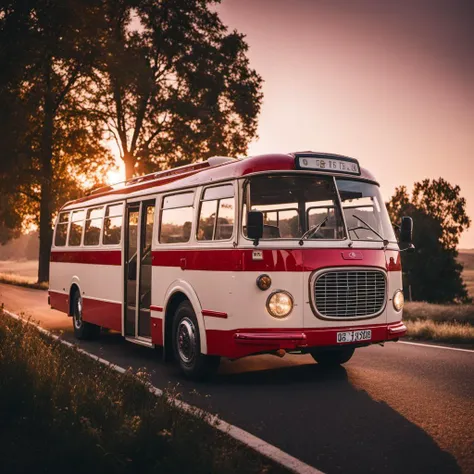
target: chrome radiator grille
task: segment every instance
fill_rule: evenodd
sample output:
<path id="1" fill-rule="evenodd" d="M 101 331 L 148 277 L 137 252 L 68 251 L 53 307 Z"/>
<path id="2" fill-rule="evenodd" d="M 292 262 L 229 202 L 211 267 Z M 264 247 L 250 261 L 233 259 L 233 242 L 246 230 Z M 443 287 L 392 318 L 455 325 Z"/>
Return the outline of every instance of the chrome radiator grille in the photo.
<path id="1" fill-rule="evenodd" d="M 383 272 L 375 270 L 348 270 L 346 271 L 329 271 L 318 276 L 314 284 L 314 301 L 316 309 L 321 316 L 331 318 L 357 318 L 374 316 L 383 310 L 386 297 L 386 279 Z"/>

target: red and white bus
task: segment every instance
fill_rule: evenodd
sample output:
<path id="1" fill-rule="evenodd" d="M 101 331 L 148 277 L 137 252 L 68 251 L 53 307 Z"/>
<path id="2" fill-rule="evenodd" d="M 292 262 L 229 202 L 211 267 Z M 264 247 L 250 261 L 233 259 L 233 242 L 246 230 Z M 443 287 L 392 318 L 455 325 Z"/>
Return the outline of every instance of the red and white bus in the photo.
<path id="1" fill-rule="evenodd" d="M 202 162 L 129 180 L 121 184 L 101 189 L 66 205 L 59 211 L 52 245 L 49 297 L 51 306 L 72 316 L 75 335 L 81 339 L 97 337 L 101 327 L 119 331 L 127 340 L 150 347 L 164 346 L 164 355 L 175 357 L 186 375 L 196 378 L 205 376 L 216 370 L 221 356 L 232 359 L 263 353 L 310 353 L 319 364 L 340 364 L 350 360 L 355 348 L 398 339 L 406 333 L 406 326 L 401 322 L 403 301 L 400 249 L 376 179 L 353 158 L 323 153 L 303 153 L 262 155 L 243 159 L 214 157 Z M 412 225 L 411 218 L 403 218 L 399 239 L 410 247 Z"/>

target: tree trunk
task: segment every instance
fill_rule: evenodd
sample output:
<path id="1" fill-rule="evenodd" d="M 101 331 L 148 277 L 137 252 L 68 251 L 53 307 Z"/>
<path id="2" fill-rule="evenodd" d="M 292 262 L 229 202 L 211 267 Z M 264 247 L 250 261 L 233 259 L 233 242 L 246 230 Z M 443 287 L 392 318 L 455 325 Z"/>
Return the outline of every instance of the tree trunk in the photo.
<path id="1" fill-rule="evenodd" d="M 38 283 L 49 281 L 49 265 L 52 240 L 52 168 L 53 142 L 54 113 L 54 105 L 51 87 L 51 58 L 48 58 L 45 65 L 45 83 L 44 112 L 42 136 L 40 155 L 41 168 L 40 172 L 41 180 L 40 216 L 39 219 L 39 256 Z"/>
<path id="2" fill-rule="evenodd" d="M 133 178 L 134 174 L 135 158 L 131 152 L 127 151 L 124 154 L 123 158 L 125 166 L 125 176 L 126 180 Z"/>

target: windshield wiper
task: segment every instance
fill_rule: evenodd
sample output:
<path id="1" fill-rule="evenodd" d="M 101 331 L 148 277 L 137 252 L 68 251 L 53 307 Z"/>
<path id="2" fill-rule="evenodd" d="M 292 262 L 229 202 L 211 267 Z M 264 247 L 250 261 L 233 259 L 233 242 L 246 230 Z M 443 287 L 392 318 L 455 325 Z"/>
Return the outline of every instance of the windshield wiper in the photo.
<path id="1" fill-rule="evenodd" d="M 308 239 L 311 235 L 315 234 L 327 221 L 329 218 L 328 214 L 320 224 L 313 226 L 310 228 L 305 232 L 303 234 L 300 239 L 299 244 L 299 245 L 303 245 L 304 240 Z"/>
<path id="2" fill-rule="evenodd" d="M 378 232 L 366 222 L 356 215 L 352 215 L 352 216 L 366 226 L 366 230 L 369 230 L 379 237 L 385 247 L 389 244 L 388 240 L 384 239 L 380 233 Z M 362 227 L 355 227 L 357 228 L 352 228 L 348 229 L 349 232 L 354 231 L 358 229 L 365 229 Z"/>

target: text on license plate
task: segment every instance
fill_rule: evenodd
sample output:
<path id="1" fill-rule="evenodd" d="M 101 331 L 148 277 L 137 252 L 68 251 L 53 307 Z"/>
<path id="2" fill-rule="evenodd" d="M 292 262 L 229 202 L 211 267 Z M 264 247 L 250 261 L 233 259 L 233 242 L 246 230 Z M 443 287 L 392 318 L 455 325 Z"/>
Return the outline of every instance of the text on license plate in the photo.
<path id="1" fill-rule="evenodd" d="M 363 341 L 370 340 L 371 338 L 371 330 L 360 330 L 356 331 L 337 332 L 337 343 L 343 343 Z"/>

